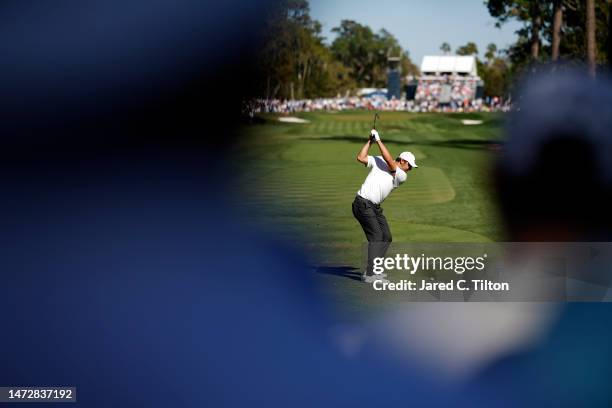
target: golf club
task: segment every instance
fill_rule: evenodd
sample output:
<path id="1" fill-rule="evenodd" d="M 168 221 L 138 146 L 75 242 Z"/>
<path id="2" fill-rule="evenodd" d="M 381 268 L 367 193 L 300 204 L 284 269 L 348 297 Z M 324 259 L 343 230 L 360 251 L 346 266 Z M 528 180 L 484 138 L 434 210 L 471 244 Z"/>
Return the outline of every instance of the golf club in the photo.
<path id="1" fill-rule="evenodd" d="M 376 122 L 379 117 L 379 114 L 376 112 L 375 112 L 373 125 L 373 129 L 376 130 Z M 372 142 L 374 142 L 375 141 L 373 137 L 371 137 Z"/>

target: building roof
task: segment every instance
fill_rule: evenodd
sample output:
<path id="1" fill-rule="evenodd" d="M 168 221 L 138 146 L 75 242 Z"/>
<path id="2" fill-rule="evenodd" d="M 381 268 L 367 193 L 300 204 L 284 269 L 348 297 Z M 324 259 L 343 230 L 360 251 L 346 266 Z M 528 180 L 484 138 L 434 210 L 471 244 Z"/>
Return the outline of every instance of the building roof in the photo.
<path id="1" fill-rule="evenodd" d="M 424 56 L 421 66 L 421 71 L 424 75 L 431 74 L 437 74 L 447 72 L 455 74 L 465 74 L 477 76 L 477 71 L 476 58 L 473 56 Z"/>

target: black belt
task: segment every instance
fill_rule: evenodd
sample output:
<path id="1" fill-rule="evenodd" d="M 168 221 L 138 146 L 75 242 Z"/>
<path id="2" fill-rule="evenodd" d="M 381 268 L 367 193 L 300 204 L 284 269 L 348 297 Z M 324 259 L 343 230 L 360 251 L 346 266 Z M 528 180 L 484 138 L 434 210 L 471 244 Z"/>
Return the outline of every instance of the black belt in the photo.
<path id="1" fill-rule="evenodd" d="M 358 195 L 357 194 L 356 199 L 364 201 L 377 208 L 380 208 L 380 204 L 373 203 L 373 202 Z"/>

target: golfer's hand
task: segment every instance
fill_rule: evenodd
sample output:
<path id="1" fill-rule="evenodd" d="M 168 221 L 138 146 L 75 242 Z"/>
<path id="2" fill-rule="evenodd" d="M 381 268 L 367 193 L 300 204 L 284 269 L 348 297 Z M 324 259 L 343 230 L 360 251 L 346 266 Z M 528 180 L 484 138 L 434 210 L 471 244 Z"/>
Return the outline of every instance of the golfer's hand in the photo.
<path id="1" fill-rule="evenodd" d="M 373 142 L 377 142 L 381 140 L 379 135 L 377 131 L 378 130 L 372 129 L 370 135 L 370 137 Z"/>

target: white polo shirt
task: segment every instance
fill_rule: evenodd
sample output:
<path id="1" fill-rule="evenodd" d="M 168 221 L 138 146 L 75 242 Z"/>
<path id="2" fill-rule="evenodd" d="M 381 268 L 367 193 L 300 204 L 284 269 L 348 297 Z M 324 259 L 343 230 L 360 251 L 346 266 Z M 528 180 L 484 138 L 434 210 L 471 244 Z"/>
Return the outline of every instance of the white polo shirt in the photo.
<path id="1" fill-rule="evenodd" d="M 382 203 L 393 190 L 407 180 L 407 173 L 397 166 L 395 175 L 391 174 L 388 166 L 382 156 L 368 156 L 368 162 L 366 166 L 371 170 L 357 194 L 361 197 L 371 201 L 376 204 Z"/>

